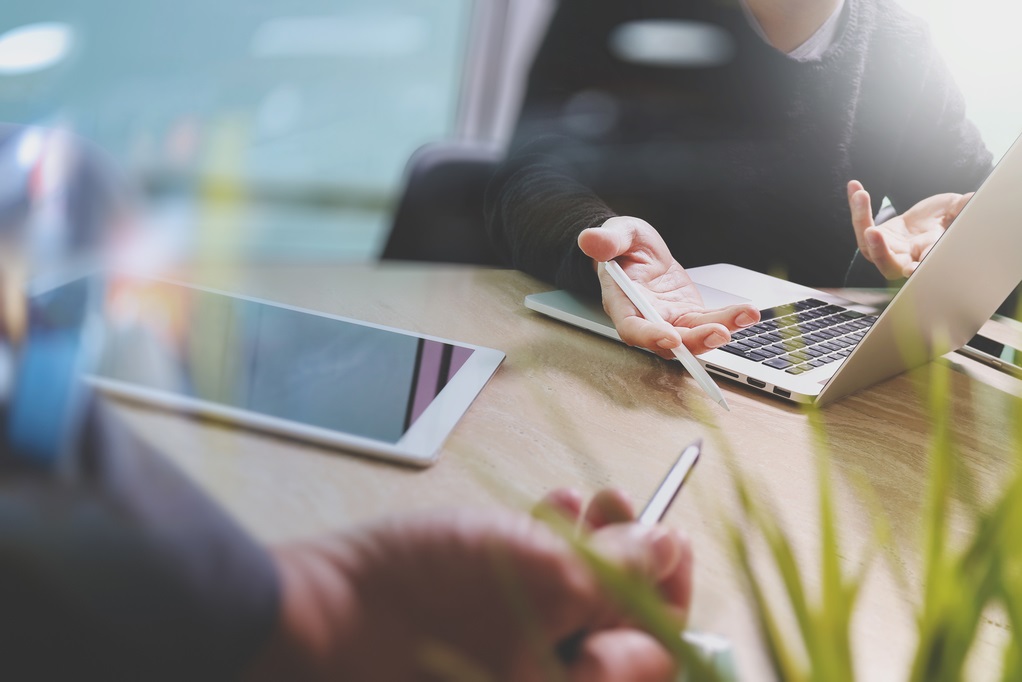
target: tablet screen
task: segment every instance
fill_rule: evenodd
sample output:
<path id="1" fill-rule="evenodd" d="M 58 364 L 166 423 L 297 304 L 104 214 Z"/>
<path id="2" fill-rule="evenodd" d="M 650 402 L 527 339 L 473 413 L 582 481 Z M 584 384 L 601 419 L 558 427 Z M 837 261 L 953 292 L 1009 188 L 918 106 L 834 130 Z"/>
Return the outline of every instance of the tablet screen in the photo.
<path id="1" fill-rule="evenodd" d="M 101 377 L 389 443 L 396 443 L 472 356 L 474 349 L 353 322 L 168 283 L 133 280 L 112 283 L 107 293 L 107 326 L 103 353 L 97 374 Z"/>

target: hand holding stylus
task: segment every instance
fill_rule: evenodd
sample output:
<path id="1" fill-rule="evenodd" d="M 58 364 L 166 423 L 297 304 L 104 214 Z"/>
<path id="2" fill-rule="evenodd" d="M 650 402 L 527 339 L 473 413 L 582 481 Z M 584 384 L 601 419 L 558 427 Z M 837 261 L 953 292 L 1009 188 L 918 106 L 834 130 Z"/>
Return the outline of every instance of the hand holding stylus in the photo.
<path id="1" fill-rule="evenodd" d="M 735 305 L 717 310 L 707 310 L 698 289 L 684 269 L 673 257 L 659 233 L 645 221 L 629 217 L 613 217 L 599 227 L 585 230 L 579 235 L 578 243 L 582 251 L 597 264 L 616 259 L 625 272 L 647 296 L 666 323 L 656 323 L 645 319 L 609 275 L 600 275 L 604 308 L 611 318 L 622 341 L 630 345 L 647 349 L 667 358 L 673 357 L 671 350 L 683 343 L 691 353 L 698 355 L 730 341 L 730 333 L 759 321 L 759 311 L 750 304 Z"/>
<path id="2" fill-rule="evenodd" d="M 646 320 L 657 324 L 665 323 L 663 319 L 636 284 L 626 275 L 616 261 L 610 261 L 601 265 L 625 294 Z M 705 392 L 717 403 L 729 411 L 731 411 L 721 391 L 706 371 L 699 363 L 683 343 L 670 349 L 673 354 L 685 367 Z"/>

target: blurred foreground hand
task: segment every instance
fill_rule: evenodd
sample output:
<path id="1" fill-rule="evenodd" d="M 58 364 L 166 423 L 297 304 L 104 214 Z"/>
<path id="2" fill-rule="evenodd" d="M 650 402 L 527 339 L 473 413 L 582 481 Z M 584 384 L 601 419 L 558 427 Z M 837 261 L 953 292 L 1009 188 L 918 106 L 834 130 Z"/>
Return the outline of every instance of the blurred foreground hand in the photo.
<path id="1" fill-rule="evenodd" d="M 250 672 L 254 679 L 332 679 L 373 680 L 441 679 L 586 680 L 670 680 L 677 675 L 675 660 L 650 636 L 630 624 L 622 608 L 606 594 L 581 555 L 547 525 L 524 514 L 458 511 L 391 521 L 346 534 L 280 548 L 275 552 L 284 590 L 279 628 L 271 645 Z M 578 525 L 599 554 L 657 586 L 666 606 L 678 614 L 679 631 L 691 599 L 692 553 L 686 537 L 665 527 L 637 526 L 630 504 L 619 492 L 601 491 L 583 513 L 580 495 L 559 489 L 542 503 Z"/>

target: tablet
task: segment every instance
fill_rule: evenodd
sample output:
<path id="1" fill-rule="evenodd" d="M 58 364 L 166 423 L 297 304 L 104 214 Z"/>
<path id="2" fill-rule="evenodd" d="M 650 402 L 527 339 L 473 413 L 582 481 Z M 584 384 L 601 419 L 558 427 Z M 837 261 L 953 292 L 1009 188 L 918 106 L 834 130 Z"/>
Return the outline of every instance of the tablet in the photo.
<path id="1" fill-rule="evenodd" d="M 240 425 L 347 450 L 418 465 L 434 463 L 443 442 L 505 357 L 500 351 L 179 283 L 133 278 L 113 278 L 106 283 L 101 349 L 90 382 L 105 392 L 167 408 L 220 419 Z M 59 289 L 49 296 L 59 304 Z"/>

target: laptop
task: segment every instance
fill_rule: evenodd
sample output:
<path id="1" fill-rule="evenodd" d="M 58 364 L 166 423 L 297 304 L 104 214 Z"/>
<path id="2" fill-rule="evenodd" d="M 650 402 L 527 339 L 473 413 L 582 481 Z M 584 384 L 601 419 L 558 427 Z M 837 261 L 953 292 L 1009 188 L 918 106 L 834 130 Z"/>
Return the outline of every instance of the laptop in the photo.
<path id="1" fill-rule="evenodd" d="M 697 357 L 708 372 L 794 402 L 824 405 L 964 346 L 1022 280 L 1022 138 L 1018 138 L 963 210 L 938 240 L 908 280 L 882 312 L 821 291 L 724 263 L 686 269 L 703 294 L 705 306 L 712 308 L 748 301 L 761 310 L 762 322 L 733 334 L 731 343 Z M 526 296 L 525 304 L 528 308 L 614 339 L 621 340 L 600 304 L 560 290 Z"/>

